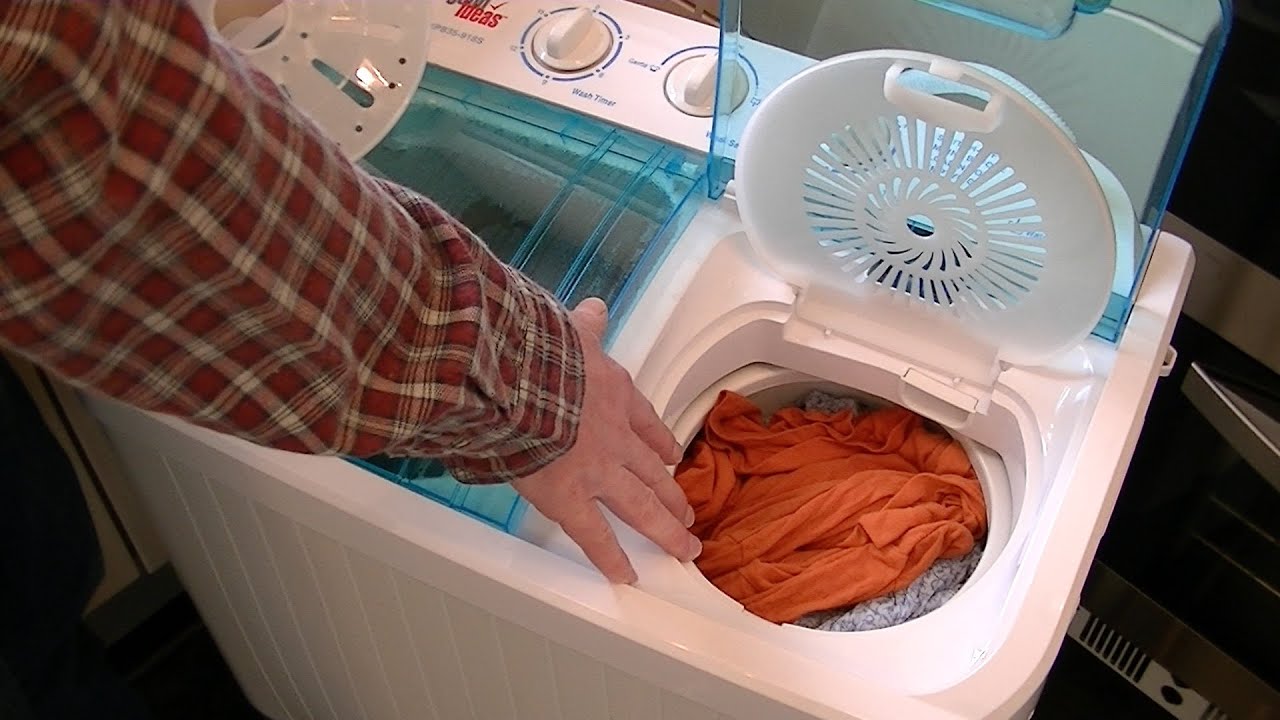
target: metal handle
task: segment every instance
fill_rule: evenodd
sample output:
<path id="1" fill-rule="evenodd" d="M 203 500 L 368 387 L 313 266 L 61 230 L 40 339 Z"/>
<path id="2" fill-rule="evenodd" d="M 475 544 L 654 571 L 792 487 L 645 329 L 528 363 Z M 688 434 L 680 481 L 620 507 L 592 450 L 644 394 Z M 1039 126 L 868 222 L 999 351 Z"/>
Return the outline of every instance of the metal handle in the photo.
<path id="1" fill-rule="evenodd" d="M 1216 380 L 1199 364 L 1193 362 L 1182 385 L 1182 391 L 1195 407 L 1262 478 L 1280 492 L 1280 421 L 1264 412 L 1222 383 Z"/>

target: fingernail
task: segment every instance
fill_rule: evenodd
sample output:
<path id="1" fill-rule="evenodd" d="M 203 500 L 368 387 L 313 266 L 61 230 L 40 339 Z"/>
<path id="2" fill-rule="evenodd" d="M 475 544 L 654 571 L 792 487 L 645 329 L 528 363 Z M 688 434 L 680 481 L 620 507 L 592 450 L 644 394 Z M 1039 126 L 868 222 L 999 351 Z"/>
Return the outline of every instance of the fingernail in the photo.
<path id="1" fill-rule="evenodd" d="M 701 553 L 703 549 L 703 545 L 699 539 L 691 535 L 690 538 L 690 560 L 696 559 Z"/>
<path id="2" fill-rule="evenodd" d="M 696 517 L 694 509 L 690 506 L 688 506 L 685 513 L 684 524 L 686 528 L 690 528 L 694 524 Z"/>
<path id="3" fill-rule="evenodd" d="M 602 316 L 607 314 L 608 310 L 607 304 L 601 298 L 591 297 L 580 302 L 574 309 L 585 310 L 593 314 Z"/>

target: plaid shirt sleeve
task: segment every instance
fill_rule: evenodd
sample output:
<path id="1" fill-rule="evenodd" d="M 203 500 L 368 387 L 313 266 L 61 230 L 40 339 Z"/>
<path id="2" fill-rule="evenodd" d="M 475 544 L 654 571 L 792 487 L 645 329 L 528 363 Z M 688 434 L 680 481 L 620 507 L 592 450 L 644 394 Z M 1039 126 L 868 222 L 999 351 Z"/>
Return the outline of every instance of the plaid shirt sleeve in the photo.
<path id="1" fill-rule="evenodd" d="M 558 457 L 575 441 L 584 382 L 582 348 L 563 307 L 529 280 L 498 261 L 475 237 L 426 198 L 369 176 L 346 159 L 271 81 L 210 35 L 190 7 L 171 0 L 0 0 L 0 342 L 70 382 L 147 410 L 172 415 L 264 446 L 315 454 L 427 456 L 443 459 L 463 482 L 500 482 L 526 475 Z"/>

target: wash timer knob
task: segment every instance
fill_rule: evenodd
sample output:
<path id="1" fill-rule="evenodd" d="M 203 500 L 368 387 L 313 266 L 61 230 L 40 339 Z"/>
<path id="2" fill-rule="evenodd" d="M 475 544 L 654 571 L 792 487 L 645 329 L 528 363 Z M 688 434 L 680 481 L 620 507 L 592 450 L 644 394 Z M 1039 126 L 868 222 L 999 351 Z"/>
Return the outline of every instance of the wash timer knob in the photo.
<path id="1" fill-rule="evenodd" d="M 711 53 L 688 58 L 676 64 L 668 74 L 665 89 L 668 100 L 681 111 L 696 117 L 709 117 L 714 113 L 719 53 Z M 728 110 L 735 110 L 745 102 L 749 84 L 745 71 L 736 62 L 730 74 L 733 82 L 733 91 Z"/>
<path id="2" fill-rule="evenodd" d="M 536 33 L 533 42 L 534 54 L 540 64 L 555 72 L 566 73 L 579 71 L 592 67 L 605 59 L 613 45 L 613 37 L 608 28 L 589 8 L 579 7 L 571 10 L 554 14 L 546 19 Z"/>

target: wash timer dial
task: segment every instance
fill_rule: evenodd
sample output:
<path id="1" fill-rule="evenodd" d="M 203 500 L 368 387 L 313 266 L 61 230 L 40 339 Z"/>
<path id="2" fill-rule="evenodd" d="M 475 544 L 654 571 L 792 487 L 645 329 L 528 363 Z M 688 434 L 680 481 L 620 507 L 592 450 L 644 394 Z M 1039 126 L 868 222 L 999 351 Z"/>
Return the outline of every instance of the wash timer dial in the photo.
<path id="1" fill-rule="evenodd" d="M 560 73 L 578 72 L 597 65 L 605 59 L 613 48 L 614 34 L 606 23 L 588 7 L 576 7 L 565 11 L 556 12 L 546 17 L 535 30 L 532 42 L 532 55 L 540 65 L 553 72 Z"/>

